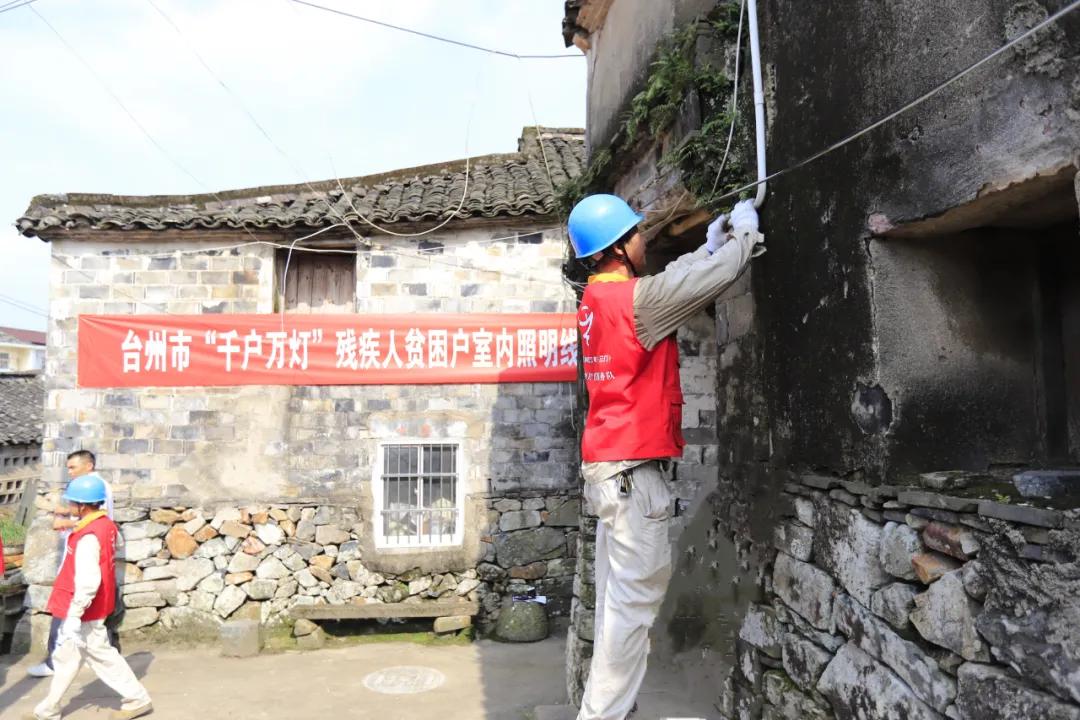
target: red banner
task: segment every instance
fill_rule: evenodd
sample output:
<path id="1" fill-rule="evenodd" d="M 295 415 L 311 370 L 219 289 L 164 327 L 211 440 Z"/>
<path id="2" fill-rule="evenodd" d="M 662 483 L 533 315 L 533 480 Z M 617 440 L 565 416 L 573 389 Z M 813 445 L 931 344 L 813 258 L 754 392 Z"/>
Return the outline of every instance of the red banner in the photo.
<path id="1" fill-rule="evenodd" d="M 80 316 L 78 338 L 78 383 L 82 387 L 425 384 L 535 382 L 566 382 L 575 380 L 577 363 L 576 316 L 565 314 L 371 315 L 292 315 L 240 314 L 236 315 L 196 315 Z"/>

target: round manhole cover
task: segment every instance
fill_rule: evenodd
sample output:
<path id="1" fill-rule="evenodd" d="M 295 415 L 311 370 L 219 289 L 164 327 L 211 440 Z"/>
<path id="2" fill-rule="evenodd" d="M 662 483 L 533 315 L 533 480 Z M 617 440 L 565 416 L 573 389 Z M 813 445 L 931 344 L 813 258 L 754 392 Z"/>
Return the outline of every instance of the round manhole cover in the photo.
<path id="1" fill-rule="evenodd" d="M 435 669 L 421 666 L 398 666 L 388 668 L 368 674 L 363 680 L 364 686 L 373 691 L 385 694 L 412 694 L 430 691 L 443 685 L 446 679 L 443 673 Z"/>

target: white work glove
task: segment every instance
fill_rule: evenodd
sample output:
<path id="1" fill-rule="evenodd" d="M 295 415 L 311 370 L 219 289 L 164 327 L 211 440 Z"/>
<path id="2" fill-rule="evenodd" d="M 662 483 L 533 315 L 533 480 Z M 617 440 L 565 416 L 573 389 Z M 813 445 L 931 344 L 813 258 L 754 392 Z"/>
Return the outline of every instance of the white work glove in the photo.
<path id="1" fill-rule="evenodd" d="M 728 241 L 727 227 L 728 214 L 721 214 L 707 227 L 705 247 L 710 255 L 714 253 Z"/>
<path id="2" fill-rule="evenodd" d="M 731 213 L 731 224 L 737 235 L 747 231 L 758 232 L 759 224 L 758 214 L 753 204 L 753 200 L 743 200 L 736 204 Z"/>
<path id="3" fill-rule="evenodd" d="M 57 639 L 57 646 L 62 645 L 69 641 L 75 642 L 76 646 L 83 646 L 83 641 L 80 632 L 82 623 L 81 618 L 75 617 L 69 617 L 64 619 L 58 632 Z"/>

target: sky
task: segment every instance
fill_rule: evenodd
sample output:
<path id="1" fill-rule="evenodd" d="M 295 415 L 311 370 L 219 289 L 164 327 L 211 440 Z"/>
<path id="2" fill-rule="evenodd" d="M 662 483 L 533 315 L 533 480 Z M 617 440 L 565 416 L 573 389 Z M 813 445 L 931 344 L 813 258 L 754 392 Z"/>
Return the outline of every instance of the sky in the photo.
<path id="1" fill-rule="evenodd" d="M 141 195 L 196 193 L 360 175 L 514 149 L 523 127 L 534 124 L 571 128 L 585 125 L 585 58 L 517 60 L 450 45 L 361 22 L 284 0 L 43 0 L 4 12 L 0 3 L 0 217 L 0 325 L 45 330 L 48 301 L 49 245 L 17 234 L 13 225 L 35 194 L 85 192 Z M 313 0 L 319 4 L 421 31 L 521 54 L 568 54 L 561 37 L 562 0 Z M 61 41 L 34 10 L 57 30 Z"/>

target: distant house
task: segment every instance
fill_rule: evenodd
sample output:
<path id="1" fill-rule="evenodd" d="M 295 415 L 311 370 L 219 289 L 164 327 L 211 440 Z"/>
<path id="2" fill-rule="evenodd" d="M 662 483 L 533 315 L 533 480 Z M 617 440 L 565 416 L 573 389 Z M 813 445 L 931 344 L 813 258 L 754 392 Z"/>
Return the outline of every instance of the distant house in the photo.
<path id="1" fill-rule="evenodd" d="M 23 234 L 49 242 L 56 272 L 51 279 L 42 482 L 49 489 L 63 485 L 66 453 L 90 448 L 113 488 L 132 566 L 201 567 L 198 587 L 165 588 L 155 607 L 129 608 L 125 629 L 167 633 L 192 618 L 220 623 L 247 601 L 263 603 L 268 624 L 305 606 L 431 601 L 465 604 L 485 623 L 497 617 L 501 597 L 531 587 L 548 598 L 549 613 L 568 613 L 578 524 L 576 431 L 573 383 L 576 373 L 575 293 L 561 275 L 567 246 L 555 188 L 579 175 L 585 148 L 581 129 L 526 128 L 515 151 L 354 178 L 188 196 L 135 197 L 73 194 L 36 197 L 17 225 Z M 37 531 L 51 550 L 47 524 L 30 528 L 27 556 L 35 557 Z M 30 586 L 51 584 L 53 574 L 30 572 Z"/>
<path id="2" fill-rule="evenodd" d="M 19 501 L 25 482 L 36 474 L 36 467 L 40 459 L 43 428 L 44 388 L 41 375 L 27 373 L 21 374 L 7 373 L 0 376 L 0 506 L 13 504 Z"/>
<path id="3" fill-rule="evenodd" d="M 0 373 L 20 373 L 43 370 L 46 344 L 46 333 L 42 332 L 6 327 L 0 327 Z"/>

